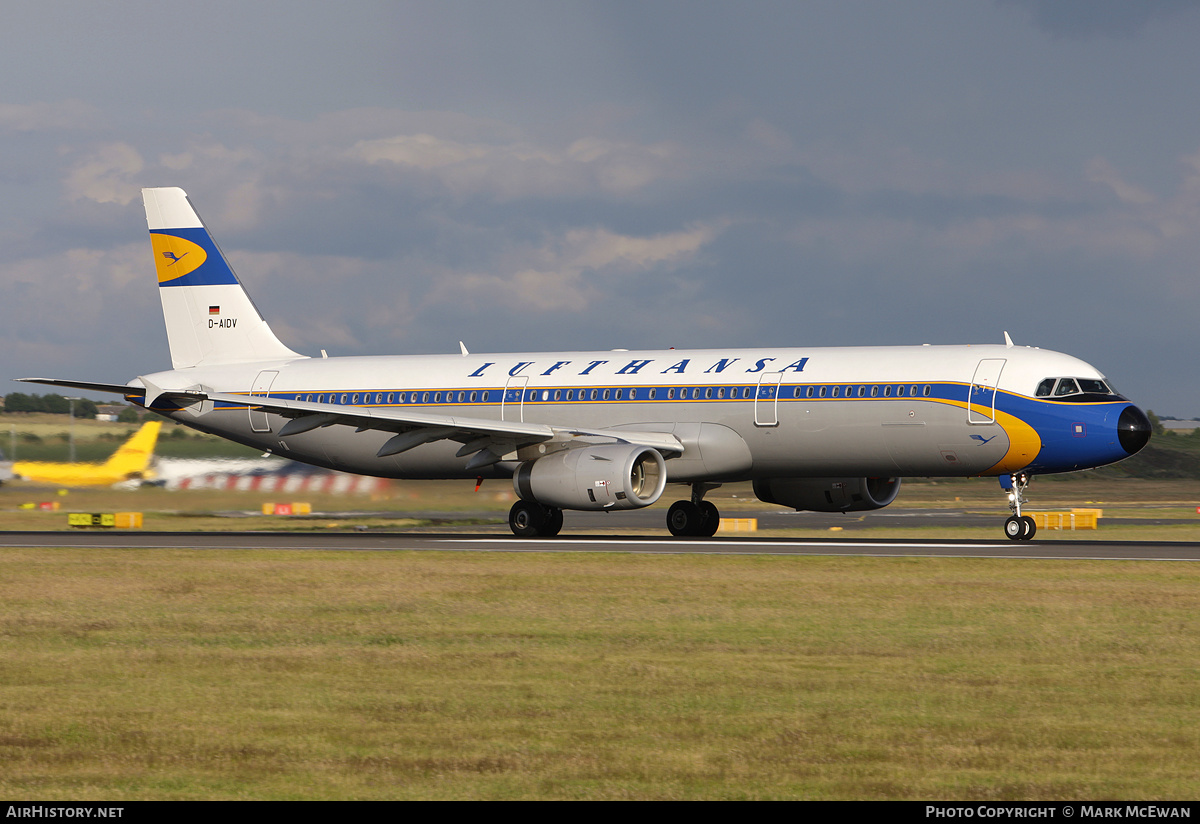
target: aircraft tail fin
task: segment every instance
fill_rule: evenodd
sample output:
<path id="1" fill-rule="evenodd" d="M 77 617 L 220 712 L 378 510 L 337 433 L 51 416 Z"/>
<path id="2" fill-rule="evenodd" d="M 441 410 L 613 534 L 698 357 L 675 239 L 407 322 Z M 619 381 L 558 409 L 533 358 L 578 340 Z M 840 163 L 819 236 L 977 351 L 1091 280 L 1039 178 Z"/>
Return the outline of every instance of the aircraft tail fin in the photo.
<path id="1" fill-rule="evenodd" d="M 162 425 L 162 421 L 148 421 L 113 454 L 103 466 L 105 472 L 128 478 L 141 477 L 145 474 L 151 460 Z"/>
<path id="2" fill-rule="evenodd" d="M 262 317 L 181 188 L 149 188 L 142 190 L 155 261 L 173 368 L 288 359 L 303 357 L 282 344 Z"/>

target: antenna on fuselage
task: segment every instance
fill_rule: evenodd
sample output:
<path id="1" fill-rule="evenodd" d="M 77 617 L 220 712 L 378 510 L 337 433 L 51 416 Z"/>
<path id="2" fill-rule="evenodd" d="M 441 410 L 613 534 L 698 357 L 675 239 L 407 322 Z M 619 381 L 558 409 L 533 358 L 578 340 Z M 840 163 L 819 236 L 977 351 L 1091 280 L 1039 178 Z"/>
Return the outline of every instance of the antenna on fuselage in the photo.
<path id="1" fill-rule="evenodd" d="M 1006 348 L 1013 348 L 1014 344 L 1008 332 L 1004 330 L 1004 335 Z"/>
<path id="2" fill-rule="evenodd" d="M 459 342 L 461 353 L 464 357 L 465 356 L 469 355 L 469 352 L 463 341 L 460 340 Z"/>

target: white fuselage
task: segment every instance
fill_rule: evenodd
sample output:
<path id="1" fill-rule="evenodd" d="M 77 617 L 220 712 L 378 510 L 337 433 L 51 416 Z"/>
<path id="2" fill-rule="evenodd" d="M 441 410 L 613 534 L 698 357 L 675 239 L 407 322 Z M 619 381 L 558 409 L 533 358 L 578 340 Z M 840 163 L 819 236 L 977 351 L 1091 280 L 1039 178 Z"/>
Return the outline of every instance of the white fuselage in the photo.
<path id="1" fill-rule="evenodd" d="M 457 442 L 435 442 L 382 458 L 375 455 L 389 434 L 328 426 L 281 439 L 276 433 L 288 419 L 249 407 L 251 395 L 365 410 L 388 409 L 596 429 L 626 428 L 675 434 L 686 449 L 666 462 L 669 481 L 719 481 L 766 477 L 885 476 L 955 476 L 1011 473 L 1043 460 L 1039 471 L 1063 471 L 1125 458 L 1116 438 L 1115 417 L 1129 403 L 1119 396 L 1084 404 L 1033 398 L 1036 386 L 1046 377 L 1104 378 L 1094 367 L 1068 355 L 1026 347 L 975 345 L 773 349 L 625 351 L 298 359 L 182 369 L 145 376 L 166 390 L 193 387 L 246 396 L 247 405 L 224 404 L 198 420 L 184 410 L 169 413 L 183 422 L 283 456 L 328 467 L 388 477 L 472 477 L 479 474 L 511 475 L 515 461 L 502 461 L 482 473 L 467 468 L 468 458 L 456 456 Z M 1081 438 L 1070 427 L 1086 417 L 1089 431 Z"/>

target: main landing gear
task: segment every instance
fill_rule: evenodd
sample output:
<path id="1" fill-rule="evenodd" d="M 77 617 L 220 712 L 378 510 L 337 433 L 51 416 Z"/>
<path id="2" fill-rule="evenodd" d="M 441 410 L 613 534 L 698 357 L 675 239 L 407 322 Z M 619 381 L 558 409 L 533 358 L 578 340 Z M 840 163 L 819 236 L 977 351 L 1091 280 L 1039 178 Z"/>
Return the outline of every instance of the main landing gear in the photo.
<path id="1" fill-rule="evenodd" d="M 1013 514 L 1004 522 L 1004 533 L 1011 540 L 1020 540 L 1027 541 L 1032 539 L 1036 532 L 1036 525 L 1034 520 L 1031 516 L 1021 514 L 1021 505 L 1028 502 L 1023 494 L 1030 481 L 1030 476 L 1025 473 L 1017 473 L 1001 479 L 1001 486 L 1008 490 L 1008 504 Z"/>
<path id="2" fill-rule="evenodd" d="M 706 492 L 719 486 L 719 484 L 693 483 L 691 501 L 677 501 L 669 508 L 667 516 L 667 526 L 672 535 L 679 537 L 712 537 L 719 527 L 720 519 L 719 511 L 715 505 L 702 499 Z"/>
<path id="3" fill-rule="evenodd" d="M 534 501 L 518 500 L 511 508 L 509 514 L 509 524 L 512 531 L 517 537 L 554 537 L 559 533 L 563 525 L 563 511 L 557 507 L 547 506 Z"/>

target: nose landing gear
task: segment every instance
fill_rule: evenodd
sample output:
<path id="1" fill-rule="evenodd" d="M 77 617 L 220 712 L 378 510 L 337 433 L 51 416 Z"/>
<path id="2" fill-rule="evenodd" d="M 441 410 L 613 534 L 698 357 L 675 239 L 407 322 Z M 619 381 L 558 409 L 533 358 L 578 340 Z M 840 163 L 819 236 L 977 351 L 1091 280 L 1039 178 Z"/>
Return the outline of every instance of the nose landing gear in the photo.
<path id="1" fill-rule="evenodd" d="M 1036 532 L 1036 525 L 1034 520 L 1031 516 L 1021 514 L 1021 505 L 1028 502 L 1023 493 L 1028 485 L 1031 478 L 1025 473 L 1017 473 L 1001 478 L 1001 485 L 1008 490 L 1008 505 L 1013 514 L 1004 523 L 1005 536 L 1011 540 L 1020 540 L 1027 541 L 1032 539 Z"/>

